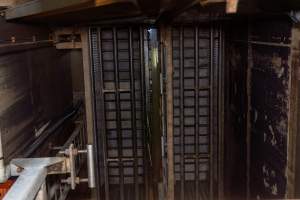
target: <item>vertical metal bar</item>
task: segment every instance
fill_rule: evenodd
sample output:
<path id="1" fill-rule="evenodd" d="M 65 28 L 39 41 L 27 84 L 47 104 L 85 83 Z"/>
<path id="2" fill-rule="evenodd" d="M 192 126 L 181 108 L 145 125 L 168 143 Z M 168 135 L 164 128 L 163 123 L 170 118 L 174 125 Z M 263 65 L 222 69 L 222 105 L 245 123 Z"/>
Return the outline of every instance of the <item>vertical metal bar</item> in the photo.
<path id="1" fill-rule="evenodd" d="M 219 118 L 219 127 L 218 125 L 219 131 L 218 136 L 219 144 L 219 148 L 218 155 L 219 153 L 218 170 L 218 182 L 219 186 L 218 189 L 219 199 L 224 199 L 224 194 L 223 187 L 224 189 L 223 180 L 223 166 L 224 154 L 223 156 L 224 150 L 224 135 L 223 131 L 224 123 L 224 106 L 223 108 L 224 102 L 224 36 L 223 29 L 220 25 L 219 30 L 219 45 L 220 43 L 219 50 L 219 96 L 220 94 L 219 103 L 219 108 L 218 112 Z"/>
<path id="2" fill-rule="evenodd" d="M 105 142 L 105 111 L 100 113 L 96 112 L 97 108 L 99 107 L 104 110 L 104 98 L 102 89 L 103 83 L 102 59 L 101 48 L 101 40 L 100 29 L 96 29 L 96 39 L 93 40 L 92 32 L 90 28 L 89 33 L 89 39 L 90 57 L 92 69 L 90 72 L 92 87 L 92 98 L 93 96 L 92 109 L 93 115 L 95 118 L 95 122 L 93 123 L 94 129 L 94 133 L 93 139 L 96 146 L 96 158 L 95 167 L 97 168 L 96 172 L 97 182 L 96 186 L 97 190 L 97 198 L 99 199 L 101 196 L 100 186 L 101 182 L 101 175 L 100 170 L 102 170 L 102 166 L 98 163 L 102 163 L 100 161 L 104 161 L 104 172 L 105 190 L 105 194 L 108 194 L 108 184 L 107 174 L 106 159 L 105 155 L 106 151 Z M 94 57 L 94 53 L 97 53 L 99 57 L 99 61 Z M 100 73 L 98 81 L 96 76 L 98 69 Z M 87 43 L 87 38 L 83 33 L 82 37 Z M 96 101 L 97 97 L 101 97 L 99 101 Z M 100 156 L 102 151 L 103 158 Z M 108 196 L 105 200 L 109 200 Z M 97 64 L 99 64 L 99 70 L 97 65 Z"/>
<path id="3" fill-rule="evenodd" d="M 148 185 L 148 171 L 147 152 L 147 148 L 146 125 L 145 127 L 146 123 L 146 100 L 145 89 L 146 91 L 145 82 L 145 70 L 144 51 L 144 28 L 142 27 L 140 27 L 139 37 L 140 51 L 140 68 L 141 88 L 142 108 L 142 132 L 143 152 L 143 158 L 144 170 L 143 168 L 144 177 L 145 193 L 144 191 L 145 200 L 148 200 L 148 190 L 149 192 Z"/>
<path id="4" fill-rule="evenodd" d="M 92 145 L 88 145 L 86 146 L 87 150 L 87 160 L 88 176 L 88 184 L 89 188 L 95 188 L 96 186 L 95 176 L 94 159 L 94 146 Z"/>
<path id="5" fill-rule="evenodd" d="M 136 103 L 135 92 L 135 76 L 134 72 L 133 59 L 132 33 L 132 29 L 130 26 L 129 31 L 129 50 L 130 70 L 130 81 L 131 105 L 131 109 L 132 107 L 131 114 L 131 120 L 132 132 L 133 152 L 134 160 L 133 158 L 134 164 L 134 174 L 135 200 L 139 200 L 139 192 L 138 173 L 137 153 L 137 140 L 136 121 L 136 106 L 135 101 Z"/>
<path id="6" fill-rule="evenodd" d="M 247 181 L 246 186 L 247 186 L 246 193 L 246 199 L 249 200 L 251 197 L 250 182 L 251 176 L 250 178 L 251 172 L 251 124 L 251 83 L 252 77 L 253 59 L 253 52 L 252 45 L 249 41 L 248 44 L 248 58 L 247 75 L 247 87 L 246 85 L 247 93 L 247 123 L 246 140 L 247 150 L 247 155 L 246 178 Z M 248 28 L 248 33 L 247 38 L 249 39 L 250 36 L 252 32 L 251 25 L 251 23 L 249 23 Z"/>
<path id="7" fill-rule="evenodd" d="M 214 69 L 213 71 L 214 65 L 214 28 L 212 24 L 211 23 L 210 30 L 210 116 L 209 114 L 210 120 L 210 169 L 209 167 L 210 173 L 209 194 L 210 199 L 213 199 L 213 150 L 214 152 L 213 145 L 213 138 L 214 140 L 213 133 L 214 135 L 213 126 L 213 98 L 214 80 Z"/>
<path id="8" fill-rule="evenodd" d="M 96 182 L 97 180 L 96 188 L 97 192 L 96 193 L 97 198 L 100 198 L 101 195 L 99 187 L 101 182 L 100 181 L 100 174 L 101 166 L 99 165 L 99 161 L 101 158 L 97 152 L 102 150 L 100 149 L 99 148 L 99 140 L 97 122 L 97 115 L 95 111 L 96 110 L 97 102 L 95 101 L 96 97 L 95 84 L 95 68 L 93 54 L 93 50 L 92 32 L 90 27 L 87 34 L 86 31 L 82 31 L 81 35 L 83 47 L 82 45 L 82 52 L 83 58 L 84 68 L 89 68 L 91 67 L 88 74 L 87 74 L 90 78 L 91 90 L 92 90 L 90 98 L 91 102 L 91 108 L 90 108 L 92 116 L 94 116 L 94 120 L 92 122 L 92 129 L 87 128 L 88 131 L 92 131 L 93 135 L 93 141 L 96 146 L 95 152 L 97 156 L 96 157 L 96 161 L 95 165 L 96 171 Z M 88 104 L 87 101 L 89 98 L 86 97 L 86 105 Z M 86 85 L 88 85 L 86 82 L 84 87 L 88 87 Z M 89 58 L 90 62 L 87 61 L 87 57 Z M 99 50 L 98 44 L 96 41 L 97 45 L 97 46 Z M 87 51 L 87 47 L 88 49 L 90 51 Z M 88 55 L 89 52 L 89 57 Z M 88 110 L 87 108 L 86 111 Z M 88 118 L 87 121 L 88 123 Z"/>
<path id="9" fill-rule="evenodd" d="M 196 106 L 195 112 L 196 116 L 195 131 L 195 155 L 196 153 L 195 160 L 195 174 L 196 200 L 200 199 L 199 198 L 199 55 L 198 51 L 199 43 L 198 45 L 199 40 L 198 35 L 198 28 L 196 25 L 195 30 L 195 74 L 195 108 Z"/>
<path id="10" fill-rule="evenodd" d="M 180 159 L 180 170 L 181 190 L 181 200 L 184 200 L 185 196 L 184 191 L 184 181 L 185 177 L 184 168 L 184 125 L 184 118 L 183 114 L 184 110 L 184 83 L 183 85 L 184 77 L 184 51 L 183 47 L 184 43 L 183 32 L 184 30 L 182 25 L 180 28 L 180 141 L 181 139 L 180 144 L 181 144 L 180 149 L 180 154 L 181 152 Z"/>
<path id="11" fill-rule="evenodd" d="M 116 106 L 117 112 L 116 110 L 117 123 L 118 151 L 118 155 L 120 179 L 120 199 L 123 200 L 124 200 L 124 171 L 123 162 L 122 141 L 121 124 L 121 120 L 120 101 L 120 97 L 119 86 L 120 88 L 119 79 L 119 74 L 118 53 L 117 34 L 116 27 L 113 27 L 113 33 L 114 53 L 114 57 L 115 77 L 115 94 Z"/>
<path id="12" fill-rule="evenodd" d="M 98 141 L 103 143 L 102 144 L 103 162 L 104 168 L 104 178 L 105 196 L 105 200 L 109 200 L 109 184 L 108 169 L 107 160 L 108 154 L 106 146 L 107 146 L 106 128 L 105 124 L 106 122 L 106 118 L 105 114 L 106 110 L 104 103 L 104 95 L 103 90 L 104 82 L 103 84 L 104 77 L 104 73 L 102 55 L 102 38 L 101 33 L 102 33 L 101 29 L 98 29 L 98 33 L 99 47 L 98 46 L 99 51 L 100 65 L 100 71 L 101 75 L 100 76 L 101 88 L 100 92 L 101 102 L 102 103 L 101 107 L 103 110 L 104 111 L 101 116 L 102 124 L 102 126 L 97 128 L 101 128 L 101 135 L 100 137 L 102 141 Z"/>

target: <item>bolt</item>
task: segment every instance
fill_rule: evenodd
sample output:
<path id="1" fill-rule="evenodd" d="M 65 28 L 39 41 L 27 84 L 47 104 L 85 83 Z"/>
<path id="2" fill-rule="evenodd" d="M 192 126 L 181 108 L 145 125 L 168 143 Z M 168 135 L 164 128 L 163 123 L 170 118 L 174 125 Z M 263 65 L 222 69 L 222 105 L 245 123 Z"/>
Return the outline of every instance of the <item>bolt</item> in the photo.
<path id="1" fill-rule="evenodd" d="M 21 173 L 23 169 L 21 167 L 17 167 L 16 171 L 17 173 Z"/>

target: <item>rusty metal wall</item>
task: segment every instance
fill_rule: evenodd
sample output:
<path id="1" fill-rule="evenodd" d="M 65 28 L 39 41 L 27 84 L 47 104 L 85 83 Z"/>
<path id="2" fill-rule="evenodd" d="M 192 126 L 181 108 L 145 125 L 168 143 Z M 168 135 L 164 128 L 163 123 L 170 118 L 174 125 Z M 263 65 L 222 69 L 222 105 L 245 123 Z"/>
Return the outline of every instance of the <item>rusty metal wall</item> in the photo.
<path id="1" fill-rule="evenodd" d="M 253 61 L 251 87 L 251 136 L 251 197 L 256 198 L 285 198 L 287 178 L 286 180 L 287 152 L 288 118 L 289 110 L 289 90 L 290 74 L 291 37 L 292 23 L 287 19 L 260 20 L 251 23 L 251 33 L 249 39 L 251 43 Z"/>
<path id="2" fill-rule="evenodd" d="M 225 148 L 224 163 L 224 186 L 225 196 L 232 199 L 246 199 L 247 191 L 247 174 L 249 169 L 247 166 L 247 150 L 247 126 L 248 98 L 247 85 L 248 77 L 247 79 L 249 64 L 248 49 L 248 24 L 243 21 L 233 21 L 226 29 L 226 46 L 225 44 L 226 52 L 226 77 L 225 86 L 226 90 L 225 107 L 225 133 L 226 135 L 224 144 Z"/>
<path id="3" fill-rule="evenodd" d="M 134 199 L 138 200 L 146 198 L 144 189 L 145 183 L 145 156 L 146 152 L 145 141 L 145 89 L 144 55 L 143 51 L 144 29 L 138 26 L 136 27 L 98 27 L 90 29 L 91 51 L 91 58 L 93 70 L 96 123 L 96 136 L 98 139 L 98 156 L 100 160 L 100 173 L 104 190 L 103 195 L 106 200 L 111 199 L 121 200 Z"/>
<path id="4" fill-rule="evenodd" d="M 288 125 L 290 89 L 289 90 L 291 63 L 291 40 L 292 22 L 286 17 L 277 16 L 272 18 L 242 19 L 229 25 L 227 48 L 227 61 L 228 71 L 227 78 L 228 82 L 227 99 L 228 106 L 227 111 L 226 134 L 228 137 L 225 148 L 225 171 L 227 172 L 225 176 L 226 185 L 225 192 L 231 198 L 239 199 L 247 196 L 251 198 L 274 198 L 279 199 L 285 197 L 287 188 L 287 181 L 286 170 L 288 157 L 287 152 Z"/>

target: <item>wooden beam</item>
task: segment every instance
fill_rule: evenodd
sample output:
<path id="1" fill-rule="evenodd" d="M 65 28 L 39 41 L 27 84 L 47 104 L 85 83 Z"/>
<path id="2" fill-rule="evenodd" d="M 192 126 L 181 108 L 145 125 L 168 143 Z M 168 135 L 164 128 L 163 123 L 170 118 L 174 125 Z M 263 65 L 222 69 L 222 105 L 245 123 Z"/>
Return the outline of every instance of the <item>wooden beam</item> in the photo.
<path id="1" fill-rule="evenodd" d="M 81 30 L 76 27 L 64 27 L 62 28 L 56 28 L 54 31 L 56 37 L 60 35 L 64 35 L 79 34 L 80 36 L 81 32 L 80 32 Z"/>
<path id="2" fill-rule="evenodd" d="M 227 0 L 226 7 L 226 12 L 229 13 L 236 13 L 238 10 L 238 6 L 239 0 Z"/>
<path id="3" fill-rule="evenodd" d="M 289 73 L 290 78 L 290 82 L 289 113 L 288 130 L 287 161 L 287 165 L 286 172 L 287 180 L 286 197 L 290 199 L 295 199 L 300 197 L 299 184 L 300 186 L 300 170 L 299 166 L 300 162 L 300 129 L 299 123 L 300 115 L 300 61 L 299 57 L 300 55 L 300 25 L 295 25 L 292 29 L 292 37 L 291 52 L 291 56 L 289 60 L 289 66 L 291 66 Z"/>
<path id="4" fill-rule="evenodd" d="M 54 40 L 56 43 L 55 45 L 57 49 L 80 49 L 82 48 L 81 37 L 81 33 L 79 29 L 75 27 L 71 27 L 69 28 L 61 28 L 54 30 Z"/>
<path id="5" fill-rule="evenodd" d="M 58 43 L 54 46 L 56 46 L 56 49 L 81 49 L 82 47 L 82 43 L 80 42 L 60 42 L 62 43 Z"/>
<path id="6" fill-rule="evenodd" d="M 136 0 L 31 0 L 33 1 L 18 4 L 15 6 L 7 10 L 5 15 L 7 20 L 19 19 L 22 18 L 36 16 L 49 16 L 68 13 L 72 12 L 85 10 L 91 8 L 104 6 L 108 6 L 116 4 L 125 3 L 129 4 L 138 5 Z"/>
<path id="7" fill-rule="evenodd" d="M 218 3 L 224 3 L 227 1 L 225 0 L 199 0 L 201 5 L 204 6 L 205 6 Z"/>
<path id="8" fill-rule="evenodd" d="M 45 40 L 45 41 L 32 42 L 14 43 L 2 45 L 0 45 L 0 55 L 8 54 L 16 52 L 29 51 L 27 50 L 34 49 L 48 47 L 49 47 L 53 46 L 53 42 L 49 40 Z"/>
<path id="9" fill-rule="evenodd" d="M 11 7 L 15 5 L 16 1 L 14 0 L 1 0 L 0 3 L 0 7 Z"/>
<path id="10" fill-rule="evenodd" d="M 44 14 L 60 10 L 60 12 L 66 12 L 66 10 L 75 6 L 82 6 L 83 8 L 87 4 L 94 2 L 90 0 L 31 0 L 33 1 L 18 4 L 15 6 L 11 8 L 6 10 L 6 14 L 5 16 L 7 20 L 17 19 L 19 18 L 37 15 L 40 14 Z"/>
<path id="11" fill-rule="evenodd" d="M 161 27 L 162 33 L 162 41 L 166 49 L 166 67 L 167 65 L 166 74 L 167 72 L 166 81 L 166 89 L 167 121 L 167 149 L 168 177 L 167 196 L 167 200 L 174 200 L 175 181 L 174 168 L 174 154 L 173 121 L 173 69 L 172 62 L 173 64 L 172 57 L 172 42 L 171 33 L 172 35 L 171 27 L 167 26 L 167 27 L 163 26 Z"/>

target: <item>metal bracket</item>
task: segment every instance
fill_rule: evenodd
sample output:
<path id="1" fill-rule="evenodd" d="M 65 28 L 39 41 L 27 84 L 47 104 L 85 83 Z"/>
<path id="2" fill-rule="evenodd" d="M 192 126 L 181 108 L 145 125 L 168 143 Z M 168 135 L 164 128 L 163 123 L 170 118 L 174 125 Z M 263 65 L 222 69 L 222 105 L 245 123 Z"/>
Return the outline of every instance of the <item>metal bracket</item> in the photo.
<path id="1" fill-rule="evenodd" d="M 91 145 L 87 145 L 87 149 L 85 150 L 79 150 L 74 147 L 74 144 L 70 144 L 69 148 L 63 151 L 60 151 L 59 154 L 62 154 L 69 157 L 69 169 L 70 177 L 61 181 L 64 183 L 66 183 L 71 185 L 71 189 L 74 190 L 77 184 L 81 183 L 82 182 L 87 182 L 90 188 L 95 188 L 95 178 L 94 163 L 93 146 Z M 89 178 L 81 178 L 77 176 L 76 171 L 76 157 L 80 154 L 87 154 L 88 177 Z"/>
<path id="2" fill-rule="evenodd" d="M 13 159 L 10 164 L 10 170 L 11 176 L 18 176 L 16 181 L 6 195 L 5 194 L 4 200 L 33 200 L 37 197 L 44 200 L 45 192 L 45 182 L 47 175 L 52 174 L 70 174 L 70 177 L 61 181 L 62 183 L 66 183 L 71 185 L 71 189 L 75 189 L 76 185 L 82 182 L 87 182 L 90 188 L 95 188 L 95 177 L 94 164 L 93 145 L 87 145 L 87 150 L 78 150 L 74 148 L 74 144 L 70 144 L 69 148 L 64 151 L 59 152 L 65 156 L 59 157 L 37 158 L 31 158 Z M 88 178 L 83 178 L 77 177 L 76 172 L 77 172 L 76 165 L 76 156 L 83 153 L 87 154 Z"/>
<path id="3" fill-rule="evenodd" d="M 35 158 L 15 159 L 11 161 L 10 167 L 12 176 L 19 176 L 16 181 L 8 192 L 2 200 L 34 200 L 39 191 L 41 187 L 45 182 L 45 177 L 46 179 L 47 174 L 52 173 L 60 171 L 65 171 L 65 166 L 66 162 L 65 158 L 57 157 L 51 158 Z"/>

